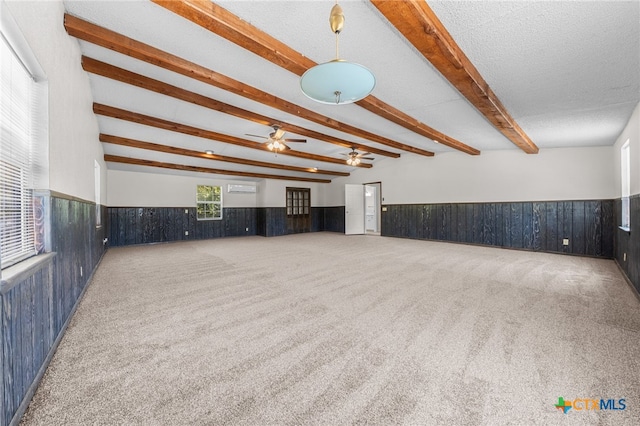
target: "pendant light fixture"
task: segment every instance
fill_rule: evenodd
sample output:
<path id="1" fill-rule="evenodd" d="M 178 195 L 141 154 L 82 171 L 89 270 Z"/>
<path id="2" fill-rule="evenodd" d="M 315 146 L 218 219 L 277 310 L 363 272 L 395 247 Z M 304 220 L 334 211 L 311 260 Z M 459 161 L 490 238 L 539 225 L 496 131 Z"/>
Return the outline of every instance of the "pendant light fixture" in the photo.
<path id="1" fill-rule="evenodd" d="M 328 104 L 346 104 L 358 101 L 367 96 L 373 89 L 375 85 L 375 76 L 364 66 L 346 61 L 339 58 L 339 35 L 342 30 L 345 18 L 341 6 L 337 2 L 331 10 L 329 21 L 332 32 L 336 35 L 336 59 L 313 67 L 308 70 L 301 76 L 300 83 L 302 92 L 310 98 L 318 102 Z"/>

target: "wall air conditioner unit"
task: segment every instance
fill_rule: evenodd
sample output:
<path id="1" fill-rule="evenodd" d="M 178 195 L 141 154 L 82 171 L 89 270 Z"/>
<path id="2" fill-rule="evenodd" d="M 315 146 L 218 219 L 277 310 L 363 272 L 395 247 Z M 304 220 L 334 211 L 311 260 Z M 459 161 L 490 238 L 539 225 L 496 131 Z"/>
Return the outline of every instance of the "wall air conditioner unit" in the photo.
<path id="1" fill-rule="evenodd" d="M 228 193 L 256 193 L 256 186 L 254 185 L 228 184 L 228 185 Z"/>

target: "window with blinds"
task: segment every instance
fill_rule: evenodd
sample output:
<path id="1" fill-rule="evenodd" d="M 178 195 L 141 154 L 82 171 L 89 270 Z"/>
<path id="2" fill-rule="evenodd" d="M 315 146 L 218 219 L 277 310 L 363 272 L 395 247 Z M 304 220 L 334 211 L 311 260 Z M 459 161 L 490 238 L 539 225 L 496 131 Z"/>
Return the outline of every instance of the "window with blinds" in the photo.
<path id="1" fill-rule="evenodd" d="M 4 37 L 0 37 L 0 62 L 2 63 L 0 79 L 0 260 L 2 269 L 35 254 L 33 204 L 32 198 L 33 178 L 32 173 L 33 133 L 34 89 L 35 82 L 30 74 Z"/>

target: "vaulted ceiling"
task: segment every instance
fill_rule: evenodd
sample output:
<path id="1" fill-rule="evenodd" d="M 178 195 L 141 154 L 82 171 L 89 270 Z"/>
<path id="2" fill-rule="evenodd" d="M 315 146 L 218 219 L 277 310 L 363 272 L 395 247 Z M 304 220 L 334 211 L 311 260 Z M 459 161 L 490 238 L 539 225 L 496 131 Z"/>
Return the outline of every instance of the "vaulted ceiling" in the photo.
<path id="1" fill-rule="evenodd" d="M 326 182 L 354 171 L 344 156 L 353 148 L 372 155 L 358 167 L 374 167 L 378 161 L 393 161 L 408 154 L 422 156 L 426 167 L 442 153 L 456 150 L 461 155 L 482 155 L 482 151 L 513 149 L 532 156 L 544 148 L 612 145 L 640 100 L 640 2 L 520 1 L 340 1 L 347 21 L 339 39 L 341 57 L 368 67 L 377 77 L 373 94 L 353 105 L 328 105 L 315 102 L 301 93 L 299 79 L 306 69 L 335 58 L 335 37 L 327 24 L 333 1 L 139 1 L 67 1 L 64 28 L 80 41 L 83 68 L 88 72 L 108 168 L 159 173 L 199 173 L 238 179 L 274 178 Z M 272 125 L 280 125 L 288 138 L 307 139 L 307 143 L 289 143 L 292 149 L 276 155 L 264 146 Z"/>

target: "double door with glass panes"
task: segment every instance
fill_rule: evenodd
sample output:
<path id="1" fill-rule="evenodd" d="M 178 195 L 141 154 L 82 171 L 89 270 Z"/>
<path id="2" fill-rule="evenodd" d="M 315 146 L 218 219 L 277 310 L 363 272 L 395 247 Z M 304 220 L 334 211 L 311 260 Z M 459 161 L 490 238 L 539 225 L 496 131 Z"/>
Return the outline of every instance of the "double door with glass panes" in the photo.
<path id="1" fill-rule="evenodd" d="M 310 188 L 293 188 L 287 187 L 286 192 L 287 228 L 287 234 L 310 232 L 311 230 L 311 217 L 310 194 Z"/>

